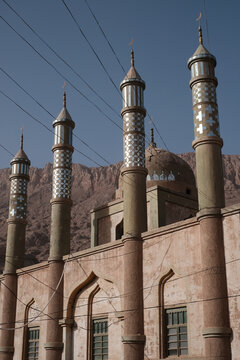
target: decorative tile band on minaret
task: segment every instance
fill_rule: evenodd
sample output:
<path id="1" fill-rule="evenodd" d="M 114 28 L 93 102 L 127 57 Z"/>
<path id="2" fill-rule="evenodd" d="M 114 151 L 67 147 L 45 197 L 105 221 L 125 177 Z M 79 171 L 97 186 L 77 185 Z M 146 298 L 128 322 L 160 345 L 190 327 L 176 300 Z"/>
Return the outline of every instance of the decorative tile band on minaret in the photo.
<path id="1" fill-rule="evenodd" d="M 71 199 L 72 171 L 72 154 L 74 150 L 72 143 L 72 131 L 75 125 L 71 118 L 71 117 L 66 108 L 66 94 L 64 91 L 64 107 L 58 117 L 53 123 L 54 130 L 55 134 L 54 139 L 54 145 L 52 149 L 54 153 L 53 176 L 53 188 L 52 199 Z"/>
<path id="2" fill-rule="evenodd" d="M 211 136 L 220 137 L 218 111 L 218 107 L 216 97 L 216 88 L 218 83 L 214 73 L 214 68 L 216 65 L 216 60 L 214 56 L 208 52 L 202 44 L 202 31 L 200 26 L 199 31 L 199 38 L 200 44 L 197 50 L 188 62 L 188 66 L 191 71 L 191 77 L 190 86 L 192 90 L 192 95 L 194 119 L 194 123 L 195 141 L 206 136 Z"/>
<path id="3" fill-rule="evenodd" d="M 188 61 L 188 66 L 191 71 L 190 87 L 192 90 L 193 114 L 194 120 L 194 130 L 195 138 L 193 142 L 193 147 L 196 152 L 196 157 L 198 184 L 198 189 L 199 209 L 210 208 L 220 208 L 225 207 L 222 163 L 221 149 L 223 142 L 220 136 L 219 125 L 218 106 L 216 96 L 216 89 L 218 82 L 215 76 L 214 69 L 216 65 L 216 58 L 203 46 L 202 39 L 202 30 L 199 25 L 199 46 L 193 55 Z"/>
<path id="4" fill-rule="evenodd" d="M 123 104 L 123 108 L 121 112 L 123 119 L 123 129 L 124 133 L 123 137 L 124 151 L 124 166 L 127 167 L 138 166 L 145 167 L 145 143 L 144 120 L 146 113 L 143 102 L 143 92 L 145 88 L 145 84 L 136 71 L 134 67 L 134 54 L 132 49 L 131 54 L 131 68 L 129 72 L 125 78 L 120 85 L 120 89 L 122 90 Z"/>
<path id="5" fill-rule="evenodd" d="M 8 222 L 8 230 L 6 254 L 5 271 L 15 271 L 19 267 L 23 266 L 24 262 L 25 236 L 25 230 L 27 222 L 26 220 L 27 216 L 27 187 L 29 180 L 29 173 L 30 161 L 25 153 L 23 149 L 23 134 L 21 134 L 21 144 L 20 149 L 11 162 L 10 189 L 9 214 L 7 222 Z M 17 231 L 13 230 L 17 228 Z"/>
<path id="6" fill-rule="evenodd" d="M 70 245 L 70 215 L 72 202 L 71 199 L 72 175 L 72 154 L 74 150 L 72 143 L 72 132 L 75 126 L 75 125 L 66 107 L 66 94 L 64 90 L 63 101 L 63 108 L 57 118 L 53 123 L 54 131 L 54 143 L 52 150 L 54 155 L 53 168 L 53 181 L 51 205 L 52 207 L 52 219 L 50 245 L 50 258 L 59 258 L 69 253 Z"/>
<path id="7" fill-rule="evenodd" d="M 16 156 L 12 159 L 11 163 L 12 167 L 10 178 L 11 183 L 10 188 L 10 195 L 9 216 L 8 220 L 14 220 L 18 219 L 25 220 L 27 211 L 27 186 L 29 179 L 29 170 L 30 162 L 23 150 L 23 133 L 21 136 L 21 147 L 19 151 Z"/>

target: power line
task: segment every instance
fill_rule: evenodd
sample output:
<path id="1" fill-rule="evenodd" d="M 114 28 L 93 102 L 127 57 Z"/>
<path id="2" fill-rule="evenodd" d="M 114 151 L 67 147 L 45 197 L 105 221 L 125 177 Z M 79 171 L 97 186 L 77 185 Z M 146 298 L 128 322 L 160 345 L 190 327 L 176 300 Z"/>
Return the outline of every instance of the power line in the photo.
<path id="1" fill-rule="evenodd" d="M 92 45 L 83 31 L 81 27 L 74 16 L 72 12 L 64 0 L 60 0 L 64 5 L 70 15 L 77 27 L 83 37 L 84 38 L 94 54 L 110 81 L 113 85 L 114 87 L 117 91 L 120 96 L 121 96 L 122 100 L 126 102 L 117 86 L 109 73 L 106 68 L 99 56 Z M 146 137 L 148 137 L 147 134 Z"/>
<path id="2" fill-rule="evenodd" d="M 2 0 L 21 20 L 48 48 L 49 49 L 67 66 L 72 70 L 74 74 L 78 76 L 98 98 L 100 98 L 122 121 L 122 119 L 118 112 L 108 103 L 106 101 L 86 80 L 65 60 L 62 56 L 58 54 L 56 50 L 51 46 L 38 34 L 36 30 L 34 30 L 32 26 L 28 24 L 26 20 L 11 6 L 8 4 L 6 0 Z M 22 36 L 16 32 L 10 25 L 6 22 L 11 28 L 14 31 L 20 36 Z M 120 92 L 117 87 L 116 87 L 120 95 L 122 96 Z M 23 37 L 21 37 L 21 38 L 29 44 Z M 122 66 L 119 59 L 117 58 L 120 65 Z M 147 137 L 149 142 L 150 142 L 149 138 L 146 134 L 146 138 Z M 112 49 L 115 54 L 116 54 L 113 48 Z M 69 81 L 67 82 L 69 82 L 71 86 L 73 86 Z M 36 52 L 40 55 L 43 58 L 39 53 L 40 52 Z M 126 71 L 123 68 L 124 72 Z M 159 131 L 156 128 L 157 132 Z M 162 136 L 159 133 L 160 137 Z M 47 63 L 50 65 L 48 61 Z M 44 60 L 46 61 L 45 57 Z M 109 118 L 108 119 L 111 121 Z"/>
<path id="3" fill-rule="evenodd" d="M 87 0 L 85 0 L 85 2 L 89 10 L 98 26 L 100 30 L 108 44 L 112 52 L 117 60 L 117 61 L 122 69 L 124 74 L 126 74 L 126 71 L 121 63 L 117 54 L 106 35 L 103 29 L 95 15 L 89 4 Z"/>
<path id="4" fill-rule="evenodd" d="M 37 50 L 35 48 L 31 43 L 27 40 L 16 30 L 1 16 L 0 15 L 0 19 L 13 30 L 16 34 L 36 52 L 49 66 L 53 68 L 58 75 L 65 81 L 76 91 L 88 102 L 93 106 L 106 118 L 116 126 L 122 131 L 122 127 L 120 126 L 105 113 L 98 105 L 91 100 L 80 90 L 65 76 L 48 60 Z"/>
<path id="5" fill-rule="evenodd" d="M 12 156 L 13 156 L 15 155 L 4 146 L 1 144 L 0 143 L 0 147 L 3 149 Z"/>
<path id="6" fill-rule="evenodd" d="M 51 133 L 55 135 L 54 131 L 51 129 L 38 119 L 32 115 L 20 105 L 14 100 L 4 92 L 0 89 L 0 94 L 2 94 L 2 95 L 13 103 L 25 113 L 36 122 L 42 126 Z M 96 165 L 101 167 L 103 165 L 101 165 L 97 162 L 81 151 L 76 148 L 73 149 L 80 154 L 85 157 L 89 160 L 96 164 Z"/>
<path id="7" fill-rule="evenodd" d="M 28 41 L 16 30 L 1 16 L 0 17 L 16 34 L 25 42 L 50 66 L 56 71 L 59 76 L 60 76 L 66 81 L 82 96 L 89 102 L 101 113 L 110 121 L 122 131 L 123 131 L 122 127 L 121 127 L 114 121 L 97 105 L 91 100 L 81 91 L 70 81 L 51 63 L 42 55 L 41 55 L 39 51 L 34 48 L 33 45 L 31 45 L 29 41 Z M 123 96 L 121 94 L 118 89 L 118 91 L 121 97 Z M 161 136 L 158 131 L 156 127 L 157 133 Z M 79 137 L 75 136 L 81 141 L 82 141 Z M 101 155 L 100 157 L 106 161 Z M 90 149 L 95 152 L 92 148 Z M 107 163 L 109 164 L 108 160 Z M 117 89 L 116 85 L 115 86 Z"/>
<path id="8" fill-rule="evenodd" d="M 81 27 L 74 16 L 72 12 L 64 0 L 60 0 L 63 4 L 65 8 L 66 8 L 72 19 L 76 25 L 81 34 L 88 44 L 98 61 L 102 67 L 107 76 L 113 85 L 117 92 L 121 95 L 120 91 L 113 80 L 111 76 L 104 65 L 94 48 L 91 44 L 87 37 L 83 31 Z"/>
<path id="9" fill-rule="evenodd" d="M 34 97 L 27 91 L 13 78 L 0 66 L 0 71 L 1 71 L 12 81 L 26 94 L 36 103 L 45 111 L 54 119 L 56 119 L 56 117 L 51 113 Z M 73 135 L 76 138 L 93 152 L 103 160 L 109 165 L 110 165 L 110 162 L 97 152 L 89 145 L 82 139 L 77 135 L 74 132 Z"/>
<path id="10" fill-rule="evenodd" d="M 126 72 L 117 55 L 107 36 L 99 22 L 96 16 L 90 6 L 87 0 L 85 0 L 85 2 L 89 10 L 98 26 L 100 30 L 108 44 L 117 61 L 125 74 L 126 74 Z M 161 140 L 167 150 L 170 151 L 167 145 L 157 128 L 157 127 L 153 121 L 147 110 L 146 111 L 147 115 L 149 118 Z M 127 78 L 127 75 L 126 76 Z"/>
<path id="11" fill-rule="evenodd" d="M 17 330 L 29 325 L 31 323 L 37 319 L 40 315 L 42 313 L 43 313 L 51 301 L 58 290 L 59 287 L 63 279 L 64 274 L 66 265 L 67 265 L 68 260 L 68 258 L 64 264 L 64 267 L 61 275 L 58 282 L 56 287 L 50 297 L 47 303 L 43 308 L 42 310 L 39 310 L 39 315 L 37 315 L 32 319 L 26 323 L 23 324 L 25 325 L 15 328 L 17 327 L 11 328 L 0 328 L 0 330 L 9 331 Z M 17 299 L 18 300 L 17 296 L 14 293 L 14 295 Z M 56 320 L 52 318 L 51 318 L 51 320 Z"/>
<path id="12" fill-rule="evenodd" d="M 38 100 L 37 100 L 28 92 L 14 79 L 2 68 L 0 66 L 0 70 L 10 79 L 26 94 L 44 110 L 53 118 L 55 119 L 54 115 L 51 114 L 44 106 L 40 104 Z M 29 116 L 43 126 L 49 131 L 54 134 L 55 134 L 53 130 L 52 130 L 44 124 L 39 120 L 34 117 L 27 111 L 21 106 L 18 104 L 12 99 L 2 91 L 0 89 L 0 93 L 6 97 L 11 101 Z M 73 135 L 92 151 L 96 154 L 102 159 L 109 165 L 111 165 L 109 161 L 107 160 L 100 154 L 91 147 L 83 140 L 79 137 L 73 133 Z M 80 151 L 75 147 L 75 150 L 88 159 L 96 164 L 96 165 L 101 167 L 103 165 L 101 165 L 97 162 L 82 152 Z M 149 197 L 152 198 L 157 199 L 157 197 L 152 194 L 149 194 Z M 130 182 L 134 183 L 134 182 L 130 177 L 126 176 L 130 181 Z M 126 184 L 132 185 L 124 179 L 123 182 L 128 183 Z"/>
<path id="13" fill-rule="evenodd" d="M 96 91 L 83 77 L 83 76 L 78 73 L 63 57 L 50 45 L 41 37 L 38 33 L 21 15 L 11 6 L 10 6 L 6 0 L 2 0 L 15 14 L 35 35 L 39 39 L 43 42 L 45 46 L 53 52 L 57 58 L 61 60 L 66 66 L 72 70 L 72 71 L 92 92 L 106 105 L 121 119 L 121 117 L 117 111 Z"/>

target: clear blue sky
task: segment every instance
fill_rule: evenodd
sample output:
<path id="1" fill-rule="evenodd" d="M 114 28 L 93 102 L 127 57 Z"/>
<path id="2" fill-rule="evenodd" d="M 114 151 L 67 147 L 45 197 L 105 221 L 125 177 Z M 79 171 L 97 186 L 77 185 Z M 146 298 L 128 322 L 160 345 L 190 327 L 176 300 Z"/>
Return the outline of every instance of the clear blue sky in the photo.
<path id="1" fill-rule="evenodd" d="M 118 56 L 123 67 L 128 70 L 130 63 L 130 51 L 129 42 L 134 38 L 135 62 L 136 68 L 146 82 L 145 105 L 170 151 L 178 153 L 192 151 L 193 129 L 192 102 L 189 85 L 190 73 L 187 67 L 187 61 L 198 46 L 197 24 L 196 20 L 201 10 L 204 16 L 204 0 L 88 0 L 90 5 Z M 205 0 L 209 39 L 207 35 L 205 17 L 202 18 L 204 44 L 217 58 L 216 76 L 219 82 L 217 91 L 219 110 L 221 135 L 224 141 L 223 154 L 240 154 L 239 140 L 240 132 L 239 110 L 240 94 L 239 87 L 240 77 L 239 62 L 240 52 L 239 31 L 240 1 L 232 0 Z M 121 105 L 121 97 L 108 78 L 64 6 L 61 0 L 13 0 L 5 0 L 83 77 L 120 115 Z M 1 47 L 0 66 L 56 117 L 62 108 L 63 79 L 8 27 L 0 17 L 0 31 Z M 76 125 L 74 132 L 111 163 L 122 161 L 122 132 L 67 83 L 67 107 Z M 0 93 L 1 121 L 0 143 L 15 154 L 19 147 L 20 129 L 24 123 L 24 148 L 34 166 L 42 167 L 48 162 L 52 162 L 52 153 L 53 135 L 34 121 Z M 84 0 L 65 0 L 118 88 L 124 76 L 123 71 L 113 55 L 87 7 Z M 0 0 L 0 15 L 23 36 L 70 81 L 113 120 L 121 126 L 122 120 L 113 112 L 86 87 L 77 76 L 56 58 L 16 16 L 2 0 Z M 0 90 L 12 98 L 28 112 L 48 126 L 52 128 L 52 118 L 26 95 L 0 71 Z M 107 164 L 75 138 L 74 146 L 101 165 Z M 0 148 L 0 168 L 8 167 L 12 156 Z M 73 161 L 89 166 L 97 165 L 75 151 Z M 161 138 L 155 134 L 157 145 L 164 148 Z M 146 133 L 149 134 L 151 126 L 146 116 Z"/>

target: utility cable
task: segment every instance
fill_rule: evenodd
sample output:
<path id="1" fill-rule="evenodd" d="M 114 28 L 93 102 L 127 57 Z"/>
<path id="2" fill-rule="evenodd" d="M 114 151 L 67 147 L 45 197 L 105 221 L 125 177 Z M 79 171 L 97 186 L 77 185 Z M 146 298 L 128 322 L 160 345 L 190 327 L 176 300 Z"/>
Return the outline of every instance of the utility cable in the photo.
<path id="1" fill-rule="evenodd" d="M 54 131 L 47 126 L 41 121 L 32 115 L 20 105 L 14 100 L 10 97 L 4 92 L 0 89 L 0 94 L 2 94 L 2 95 L 13 103 L 25 113 L 36 122 L 42 126 L 51 133 L 55 135 Z M 98 166 L 103 167 L 99 163 L 94 160 L 87 155 L 82 152 L 76 148 L 74 148 L 74 150 L 86 158 L 94 163 Z"/>
<path id="2" fill-rule="evenodd" d="M 87 0 L 84 0 L 88 8 L 96 23 L 104 37 L 108 44 L 117 61 L 122 69 L 126 77 L 127 77 L 127 73 L 120 61 L 118 56 L 117 56 L 116 52 L 110 42 L 108 38 L 96 16 L 90 6 Z M 157 127 L 149 114 L 147 110 L 146 111 L 147 115 L 149 119 L 153 125 L 162 142 L 167 150 L 170 151 L 167 145 L 157 128 Z"/>
<path id="3" fill-rule="evenodd" d="M 48 65 L 53 68 L 58 75 L 65 81 L 76 91 L 88 102 L 93 106 L 106 118 L 116 126 L 122 131 L 122 127 L 119 125 L 113 120 L 96 104 L 91 100 L 80 90 L 64 75 L 48 60 L 37 50 L 35 48 L 31 43 L 27 40 L 16 30 L 0 15 L 0 19 L 15 32 L 18 36 L 34 50 Z"/>
<path id="4" fill-rule="evenodd" d="M 121 117 L 117 111 L 96 91 L 83 77 L 83 76 L 79 74 L 79 72 L 74 69 L 73 66 L 68 63 L 52 46 L 48 44 L 46 40 L 44 40 L 42 36 L 40 36 L 36 30 L 15 10 L 12 6 L 10 6 L 6 0 L 2 0 L 15 14 L 34 34 L 47 48 L 53 52 L 58 59 L 59 59 L 80 79 L 93 93 L 121 119 Z"/>
<path id="5" fill-rule="evenodd" d="M 64 0 L 60 0 L 63 4 L 65 8 L 66 8 L 72 19 L 76 25 L 81 34 L 88 44 L 98 61 L 102 67 L 107 76 L 113 85 L 117 92 L 121 94 L 118 88 L 103 63 L 95 50 L 88 39 L 77 21 L 72 12 Z"/>
<path id="6" fill-rule="evenodd" d="M 56 117 L 51 113 L 34 97 L 27 91 L 11 76 L 0 66 L 0 71 L 1 71 L 12 81 L 26 94 L 38 105 L 54 119 L 56 119 Z M 76 138 L 83 144 L 98 156 L 103 160 L 109 165 L 111 165 L 109 161 L 107 160 L 101 155 L 97 152 L 89 145 L 86 142 L 73 132 L 73 136 Z"/>
<path id="7" fill-rule="evenodd" d="M 3 149 L 12 156 L 14 157 L 14 154 L 10 151 L 4 146 L 1 144 L 0 143 L 0 147 Z"/>
<path id="8" fill-rule="evenodd" d="M 14 79 L 2 68 L 0 66 L 0 70 L 12 81 L 26 94 L 44 110 L 54 119 L 55 119 L 54 115 L 51 114 L 43 105 L 39 103 L 39 101 L 35 98 L 27 91 Z M 55 135 L 54 131 L 44 124 L 39 120 L 34 117 L 27 111 L 21 106 L 18 104 L 12 99 L 2 91 L 0 89 L 0 93 L 6 97 L 11 101 L 18 107 L 34 120 L 36 121 L 43 126 L 49 131 Z M 109 161 L 104 158 L 101 154 L 96 151 L 91 147 L 83 140 L 79 137 L 73 133 L 73 135 L 92 151 L 102 159 L 109 165 L 111 165 Z M 96 164 L 96 165 L 101 167 L 102 165 L 97 162 L 76 148 L 74 149 L 89 160 Z M 149 197 L 152 198 L 157 199 L 157 197 L 152 194 L 149 194 Z M 132 179 L 127 176 L 127 178 L 131 181 L 129 182 L 135 183 Z M 129 185 L 133 185 L 125 180 L 124 178 L 123 182 L 128 183 Z"/>
<path id="9" fill-rule="evenodd" d="M 98 20 L 95 15 L 89 4 L 87 0 L 85 0 L 85 2 L 89 10 L 98 26 L 100 30 L 108 44 L 112 52 L 117 60 L 118 63 L 122 69 L 124 74 L 126 74 L 127 73 L 120 61 L 118 56 L 117 56 L 116 52 L 111 44 L 104 31 Z"/>
<path id="10" fill-rule="evenodd" d="M 51 295 L 47 303 L 42 310 L 39 310 L 39 315 L 37 315 L 32 319 L 23 325 L 23 326 L 11 328 L 0 328 L 0 330 L 8 331 L 12 331 L 17 330 L 23 328 L 39 318 L 40 314 L 43 313 L 52 300 L 56 293 L 62 281 L 65 270 L 69 257 L 68 258 L 64 264 L 64 267 L 62 273 L 60 277 L 57 285 L 56 288 Z M 53 320 L 52 317 L 51 320 Z"/>

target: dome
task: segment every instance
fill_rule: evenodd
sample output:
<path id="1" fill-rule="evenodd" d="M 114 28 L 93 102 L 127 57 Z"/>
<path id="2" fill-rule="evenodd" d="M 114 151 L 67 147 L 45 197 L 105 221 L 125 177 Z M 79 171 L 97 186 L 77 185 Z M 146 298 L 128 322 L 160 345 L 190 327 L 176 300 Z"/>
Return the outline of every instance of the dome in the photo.
<path id="1" fill-rule="evenodd" d="M 152 146 L 150 145 L 145 151 L 145 165 L 148 171 L 148 174 L 146 180 L 146 187 L 149 188 L 157 185 L 162 187 L 191 197 L 197 200 L 197 193 L 195 177 L 193 172 L 191 168 L 186 161 L 181 158 L 175 154 L 166 150 Z M 119 181 L 119 186 L 114 197 L 118 198 L 122 198 L 122 177 L 120 174 Z"/>
<path id="2" fill-rule="evenodd" d="M 160 148 L 149 146 L 145 152 L 145 158 L 146 168 L 148 169 L 147 184 L 147 188 L 152 186 L 157 185 L 176 191 L 176 192 L 194 196 L 196 196 L 196 186 L 195 177 L 193 172 L 190 166 L 181 158 L 175 154 Z"/>

